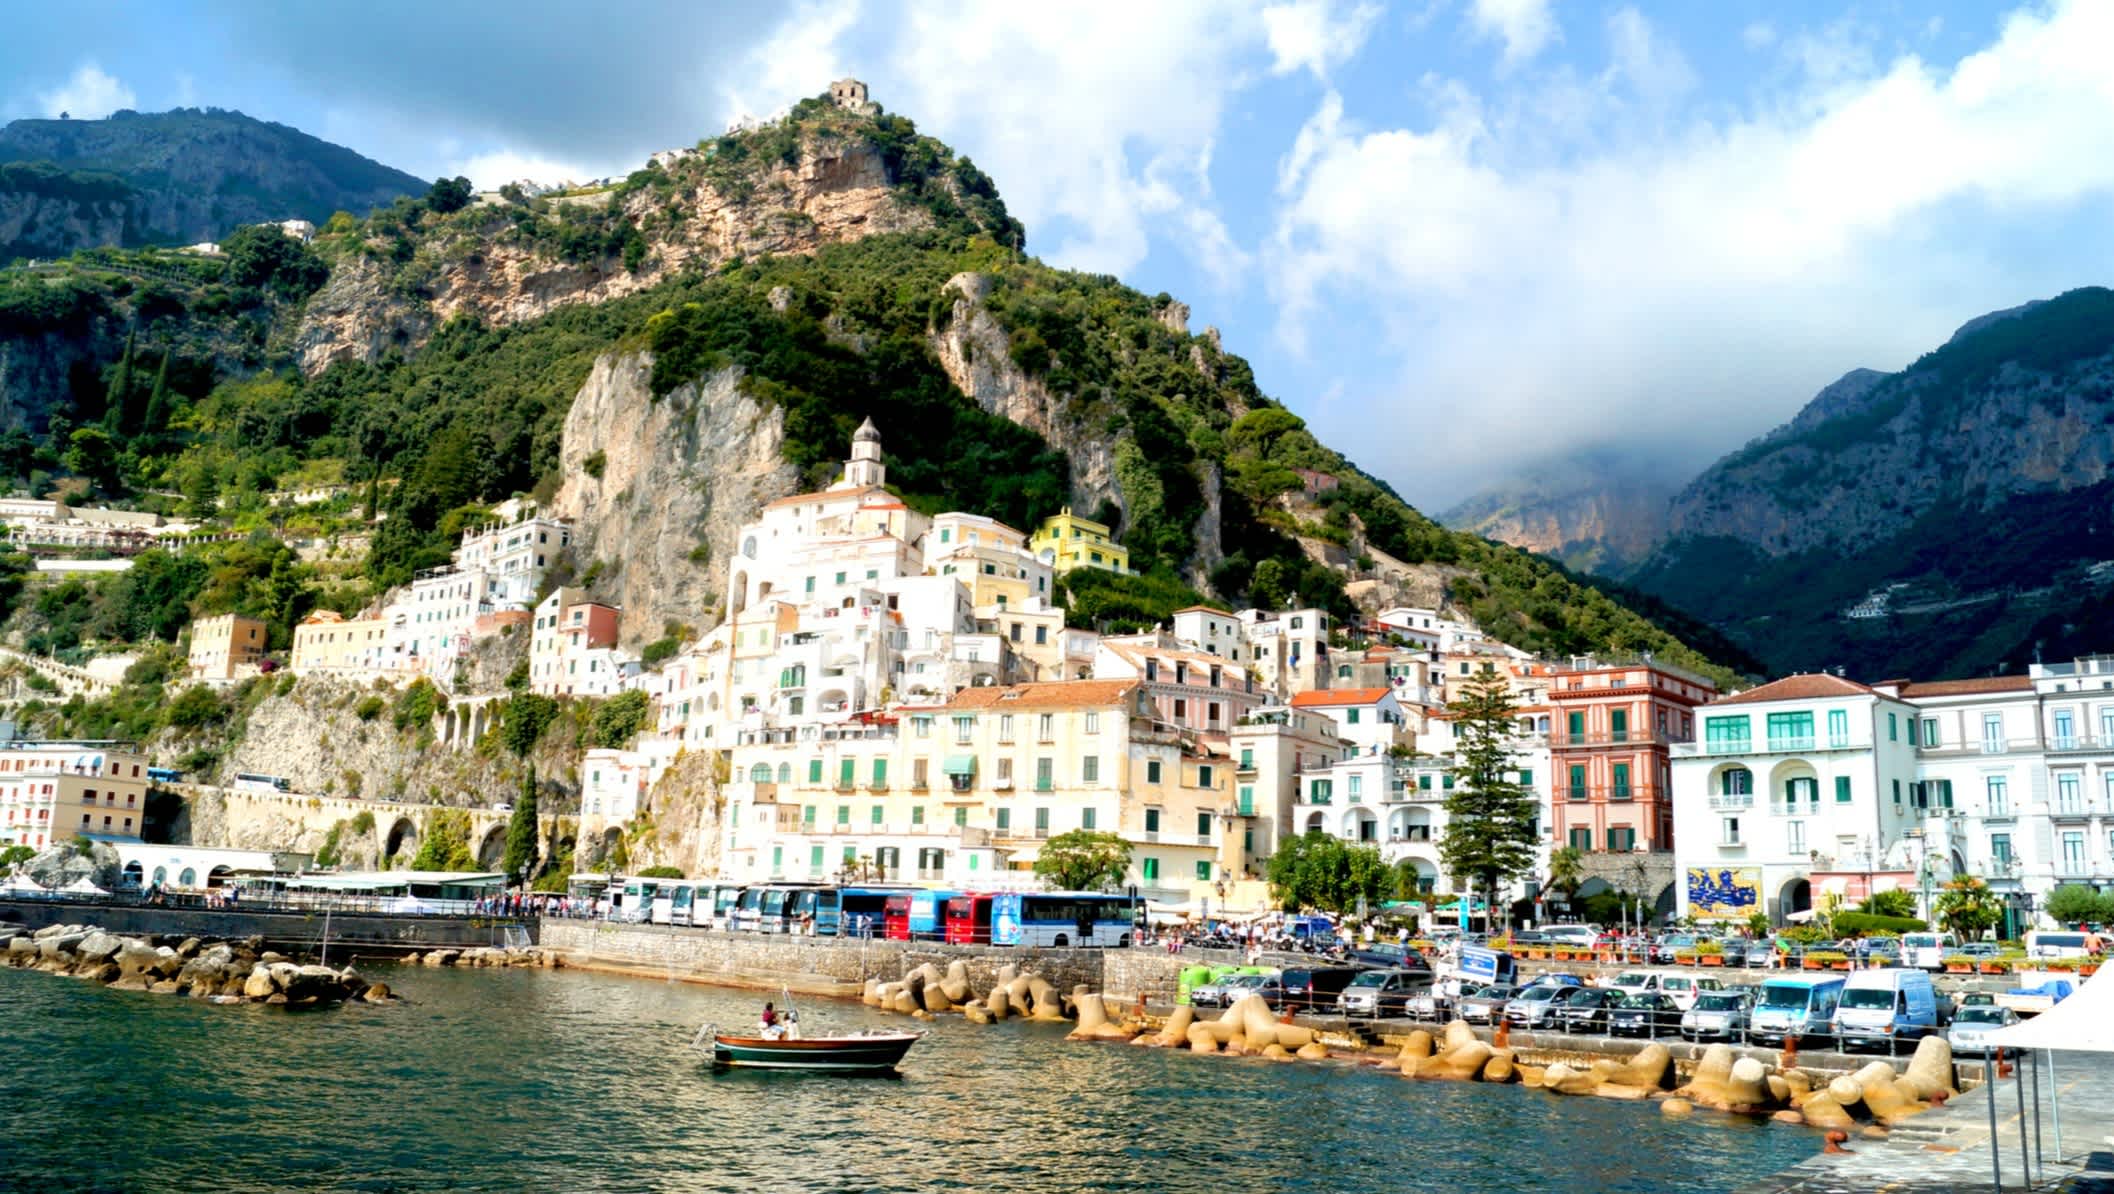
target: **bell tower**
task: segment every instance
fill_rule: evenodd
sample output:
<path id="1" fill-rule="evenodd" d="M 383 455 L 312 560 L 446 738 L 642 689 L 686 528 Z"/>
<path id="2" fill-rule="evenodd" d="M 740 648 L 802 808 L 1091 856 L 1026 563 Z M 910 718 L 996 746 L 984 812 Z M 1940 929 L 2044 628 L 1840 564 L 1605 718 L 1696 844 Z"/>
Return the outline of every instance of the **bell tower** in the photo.
<path id="1" fill-rule="evenodd" d="M 850 457 L 844 469 L 842 484 L 847 487 L 864 489 L 882 487 L 885 482 L 885 468 L 882 462 L 881 437 L 869 416 L 853 435 Z"/>

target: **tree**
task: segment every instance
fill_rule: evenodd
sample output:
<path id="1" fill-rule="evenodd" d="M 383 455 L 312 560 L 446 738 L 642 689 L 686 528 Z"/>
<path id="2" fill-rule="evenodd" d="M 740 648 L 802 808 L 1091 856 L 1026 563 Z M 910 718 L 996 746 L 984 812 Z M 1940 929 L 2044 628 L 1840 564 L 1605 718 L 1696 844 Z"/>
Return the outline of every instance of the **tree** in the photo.
<path id="1" fill-rule="evenodd" d="M 1035 872 L 1053 890 L 1099 890 L 1119 883 L 1127 872 L 1131 857 L 1131 845 L 1117 834 L 1079 829 L 1060 834 L 1047 840 L 1041 847 L 1034 865 Z"/>
<path id="2" fill-rule="evenodd" d="M 625 747 L 644 725 L 649 709 L 646 692 L 634 689 L 619 694 L 605 701 L 595 710 L 591 736 L 597 746 L 614 749 Z"/>
<path id="3" fill-rule="evenodd" d="M 1916 900 L 1911 892 L 1900 889 L 1892 889 L 1873 893 L 1860 903 L 1858 911 L 1872 915 L 1895 917 L 1913 917 L 1917 914 Z"/>
<path id="4" fill-rule="evenodd" d="M 1533 864 L 1538 838 L 1536 801 L 1519 783 L 1506 777 L 1515 771 L 1509 741 L 1516 728 L 1515 705 L 1505 679 L 1495 673 L 1475 676 L 1461 695 L 1447 705 L 1455 723 L 1458 763 L 1452 770 L 1457 785 L 1443 803 L 1449 818 L 1441 843 L 1441 857 L 1451 874 L 1474 879 L 1495 919 L 1497 889 L 1504 881 L 1526 872 Z"/>
<path id="5" fill-rule="evenodd" d="M 321 287 L 328 277 L 330 267 L 304 243 L 284 233 L 276 224 L 259 224 L 240 227 L 220 241 L 226 257 L 226 278 L 232 285 L 260 289 L 287 301 L 300 301 Z"/>
<path id="6" fill-rule="evenodd" d="M 1352 845 L 1316 830 L 1280 843 L 1265 872 L 1276 901 L 1286 910 L 1315 909 L 1341 913 L 1354 911 L 1361 897 L 1370 905 L 1401 888 L 1403 876 L 1383 862 L 1376 847 Z"/>
<path id="7" fill-rule="evenodd" d="M 2091 888 L 2079 885 L 2061 885 L 2052 890 L 2045 901 L 2046 914 L 2065 926 L 2089 923 L 2102 923 L 2114 918 L 2114 903 Z"/>
<path id="8" fill-rule="evenodd" d="M 422 871 L 468 871 L 476 869 L 478 861 L 469 844 L 470 823 L 468 813 L 457 809 L 442 809 L 429 814 L 419 848 L 407 869 Z"/>
<path id="9" fill-rule="evenodd" d="M 168 377 L 171 353 L 165 348 L 154 379 L 139 431 L 150 436 L 159 435 L 167 430 L 170 400 L 168 386 Z"/>
<path id="10" fill-rule="evenodd" d="M 514 883 L 522 883 L 533 877 L 538 859 L 538 818 L 536 772 L 531 762 L 526 769 L 521 792 L 514 805 L 507 829 L 503 868 Z"/>
<path id="11" fill-rule="evenodd" d="M 520 692 L 509 699 L 501 732 L 504 745 L 519 758 L 526 758 L 533 750 L 548 726 L 558 713 L 558 703 L 550 697 L 530 692 Z"/>
<path id="12" fill-rule="evenodd" d="M 88 479 L 99 487 L 107 488 L 115 472 L 116 449 L 111 437 L 102 427 L 88 426 L 72 430 L 62 461 L 69 471 L 77 476 Z"/>
<path id="13" fill-rule="evenodd" d="M 1977 940 L 2003 919 L 2003 904 L 1983 879 L 1972 876 L 1961 876 L 1946 884 L 1936 901 L 1935 912 L 1940 923 L 1964 940 Z"/>
<path id="14" fill-rule="evenodd" d="M 1551 852 L 1549 871 L 1549 885 L 1563 891 L 1567 903 L 1574 901 L 1578 889 L 1585 880 L 1583 866 L 1584 858 L 1583 851 L 1577 847 L 1568 845 Z"/>
<path id="15" fill-rule="evenodd" d="M 105 398 L 104 425 L 114 435 L 123 436 L 126 432 L 127 409 L 133 384 L 133 367 L 135 332 L 128 330 L 120 360 L 113 370 Z"/>
<path id="16" fill-rule="evenodd" d="M 451 178 L 442 178 L 434 182 L 426 197 L 427 206 L 436 213 L 445 214 L 460 210 L 470 204 L 474 193 L 470 182 L 466 177 L 459 176 Z"/>

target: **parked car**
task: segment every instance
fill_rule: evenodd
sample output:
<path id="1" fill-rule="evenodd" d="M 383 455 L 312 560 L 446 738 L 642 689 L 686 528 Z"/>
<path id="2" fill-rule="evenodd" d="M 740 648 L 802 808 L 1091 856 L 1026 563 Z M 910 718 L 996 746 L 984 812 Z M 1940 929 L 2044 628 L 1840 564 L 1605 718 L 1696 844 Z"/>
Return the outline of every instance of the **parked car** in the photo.
<path id="1" fill-rule="evenodd" d="M 1849 975 L 1834 1016 L 1833 1031 L 1844 1052 L 1863 1045 L 1884 1046 L 1889 1053 L 1899 1052 L 1901 1041 L 1916 1041 L 1939 1032 L 1939 1010 L 1930 974 L 1918 969 L 1895 967 L 1858 971 Z"/>
<path id="2" fill-rule="evenodd" d="M 1666 995 L 1656 991 L 1628 994 L 1610 1006 L 1607 1017 L 1607 1031 L 1612 1035 L 1652 1038 L 1677 1031 L 1683 1014 Z"/>
<path id="3" fill-rule="evenodd" d="M 1422 953 L 1413 947 L 1390 943 L 1374 943 L 1352 950 L 1350 957 L 1354 962 L 1396 969 L 1422 971 L 1429 975 L 1433 968 Z"/>
<path id="4" fill-rule="evenodd" d="M 1723 965 L 1729 967 L 1740 967 L 1745 965 L 1751 946 L 1748 940 L 1736 937 L 1727 939 L 1722 942 L 1722 952 Z"/>
<path id="5" fill-rule="evenodd" d="M 1661 937 L 1652 947 L 1650 960 L 1655 963 L 1665 964 L 1675 962 L 1678 951 L 1694 949 L 1697 939 L 1693 934 L 1683 933 L 1673 933 Z"/>
<path id="6" fill-rule="evenodd" d="M 1506 1023 L 1526 1029 L 1557 1027 L 1559 1023 L 1558 1012 L 1571 991 L 1581 989 L 1555 985 L 1533 985 L 1519 991 L 1505 1006 L 1503 1017 Z"/>
<path id="7" fill-rule="evenodd" d="M 1744 991 L 1719 990 L 1703 992 L 1696 996 L 1693 1006 L 1680 1016 L 1678 1031 L 1683 1039 L 1692 1041 L 1711 1040 L 1740 1041 L 1748 1030 L 1752 1006 L 1752 996 Z"/>
<path id="8" fill-rule="evenodd" d="M 2000 956 L 2000 947 L 1994 942 L 1969 942 L 1958 947 L 1957 953 L 1961 956 L 1978 959 L 1988 958 L 1992 959 Z"/>
<path id="9" fill-rule="evenodd" d="M 1580 988 L 1570 992 L 1558 1010 L 1559 1027 L 1566 1033 L 1605 1031 L 1610 1006 L 1624 998 L 1620 993 L 1604 988 Z"/>
<path id="10" fill-rule="evenodd" d="M 1749 1044 L 1779 1045 L 1790 1035 L 1806 1041 L 1824 1040 L 1831 1035 L 1836 1008 L 1845 984 L 1843 977 L 1800 977 L 1771 978 L 1762 984 L 1759 997 L 1751 1013 L 1746 1038 Z"/>
<path id="11" fill-rule="evenodd" d="M 1338 1009 L 1343 1015 L 1368 1018 L 1404 1016 L 1408 1014 L 1408 1002 L 1414 995 L 1431 989 L 1432 976 L 1429 970 L 1389 969 L 1367 971 L 1357 975 L 1338 997 Z"/>
<path id="12" fill-rule="evenodd" d="M 1350 966 L 1287 967 L 1280 976 L 1283 992 L 1283 1007 L 1298 1011 L 1333 1010 L 1338 996 L 1359 975 L 1366 972 L 1366 968 Z"/>
<path id="13" fill-rule="evenodd" d="M 1594 945 L 1600 936 L 1599 931 L 1593 926 L 1582 924 L 1543 925 L 1539 931 L 1543 939 L 1549 943 L 1580 948 L 1588 948 Z"/>
<path id="14" fill-rule="evenodd" d="M 1536 976 L 1524 985 L 1529 987 L 1546 986 L 1577 988 L 1587 985 L 1584 979 L 1578 975 L 1556 972 L 1551 972 Z"/>
<path id="15" fill-rule="evenodd" d="M 1962 1007 L 1946 1036 L 1955 1054 L 1984 1055 L 1990 1047 L 1984 1038 L 1995 1031 L 2019 1022 L 2020 1018 L 2017 1013 L 2008 1008 L 1991 1005 Z"/>
<path id="16" fill-rule="evenodd" d="M 1471 993 L 1464 993 L 1457 1005 L 1456 1014 L 1462 1019 L 1471 1023 L 1493 1024 L 1501 1020 L 1510 1001 L 1518 995 L 1520 988 L 1507 984 L 1491 984 L 1476 989 Z"/>
<path id="17" fill-rule="evenodd" d="M 1776 939 L 1764 938 L 1749 943 L 1744 962 L 1745 966 L 1751 968 L 1767 968 L 1776 956 L 1779 948 L 1779 943 Z"/>
<path id="18" fill-rule="evenodd" d="M 1691 1008 L 1701 993 L 1724 990 L 1724 985 L 1719 978 L 1676 973 L 1663 976 L 1660 983 L 1660 990 L 1669 996 L 1678 1007 L 1685 1011 Z"/>
<path id="19" fill-rule="evenodd" d="M 1665 976 L 1655 972 L 1638 970 L 1621 972 L 1609 986 L 1613 989 L 1629 994 L 1657 993 Z"/>
<path id="20" fill-rule="evenodd" d="M 1974 991 L 1961 993 L 1956 999 L 1956 1015 L 1970 1008 L 1996 1006 L 1995 996 L 1990 992 Z"/>
<path id="21" fill-rule="evenodd" d="M 1195 1007 L 1228 1007 L 1248 993 L 1262 993 L 1265 987 L 1273 985 L 1274 976 L 1261 974 L 1228 974 L 1215 981 L 1198 986 L 1190 991 L 1190 1004 Z M 1281 997 L 1281 986 L 1277 992 Z"/>
<path id="22" fill-rule="evenodd" d="M 1447 997 L 1439 986 L 1433 985 L 1411 994 L 1405 1003 L 1405 1013 L 1409 1018 L 1432 1023 L 1441 1022 L 1449 1017 L 1449 1012 L 1454 1002 Z"/>

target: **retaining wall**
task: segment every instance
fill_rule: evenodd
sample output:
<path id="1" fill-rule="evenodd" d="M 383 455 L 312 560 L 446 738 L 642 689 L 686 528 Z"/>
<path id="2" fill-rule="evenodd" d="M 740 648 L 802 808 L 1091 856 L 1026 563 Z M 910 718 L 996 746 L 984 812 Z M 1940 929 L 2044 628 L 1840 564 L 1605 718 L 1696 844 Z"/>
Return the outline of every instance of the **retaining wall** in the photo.
<path id="1" fill-rule="evenodd" d="M 894 980 L 928 961 L 944 970 L 955 960 L 966 961 L 973 985 L 979 992 L 992 986 L 998 970 L 1007 965 L 1040 975 L 1064 992 L 1081 983 L 1099 991 L 1103 979 L 1104 959 L 1143 951 L 953 946 L 928 942 L 906 942 L 727 933 L 688 927 L 610 924 L 596 921 L 545 919 L 540 926 L 539 944 L 565 952 L 571 961 L 667 970 L 672 976 L 737 985 L 765 985 L 784 978 L 825 979 L 854 990 L 870 978 Z"/>
<path id="2" fill-rule="evenodd" d="M 17 923 L 33 930 L 55 924 L 92 924 L 115 934 L 206 938 L 237 941 L 252 936 L 263 937 L 268 944 L 312 949 L 322 940 L 325 923 L 323 913 L 168 908 L 76 902 L 0 900 L 0 920 Z M 536 921 L 507 921 L 481 917 L 408 917 L 333 913 L 329 919 L 329 939 L 334 953 L 340 948 L 386 952 L 421 951 L 437 947 L 460 948 L 506 945 L 509 926 L 518 940 L 524 928 L 533 942 Z"/>

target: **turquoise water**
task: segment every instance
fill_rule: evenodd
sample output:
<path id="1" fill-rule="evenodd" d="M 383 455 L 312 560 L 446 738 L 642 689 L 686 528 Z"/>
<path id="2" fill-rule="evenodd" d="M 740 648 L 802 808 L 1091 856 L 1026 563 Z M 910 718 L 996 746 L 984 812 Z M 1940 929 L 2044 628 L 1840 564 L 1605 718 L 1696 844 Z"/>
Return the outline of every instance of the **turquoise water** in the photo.
<path id="1" fill-rule="evenodd" d="M 709 1070 L 687 1048 L 699 1024 L 752 1021 L 760 998 L 742 992 L 573 972 L 401 970 L 377 972 L 409 998 L 405 1005 L 296 1012 L 108 990 L 77 980 L 0 968 L 0 1190 L 693 1191 L 1450 1191 L 1700 1191 L 1728 1189 L 1811 1155 L 1816 1141 L 1804 1129 L 1710 1117 L 1665 1123 L 1654 1107 L 1467 1084 L 1415 1083 L 1357 1066 L 1283 1064 L 1061 1041 L 1062 1027 L 1013 1023 L 984 1028 L 945 1019 L 911 1053 L 897 1081 Z M 851 1003 L 808 1003 L 806 1029 L 905 1025 Z"/>

